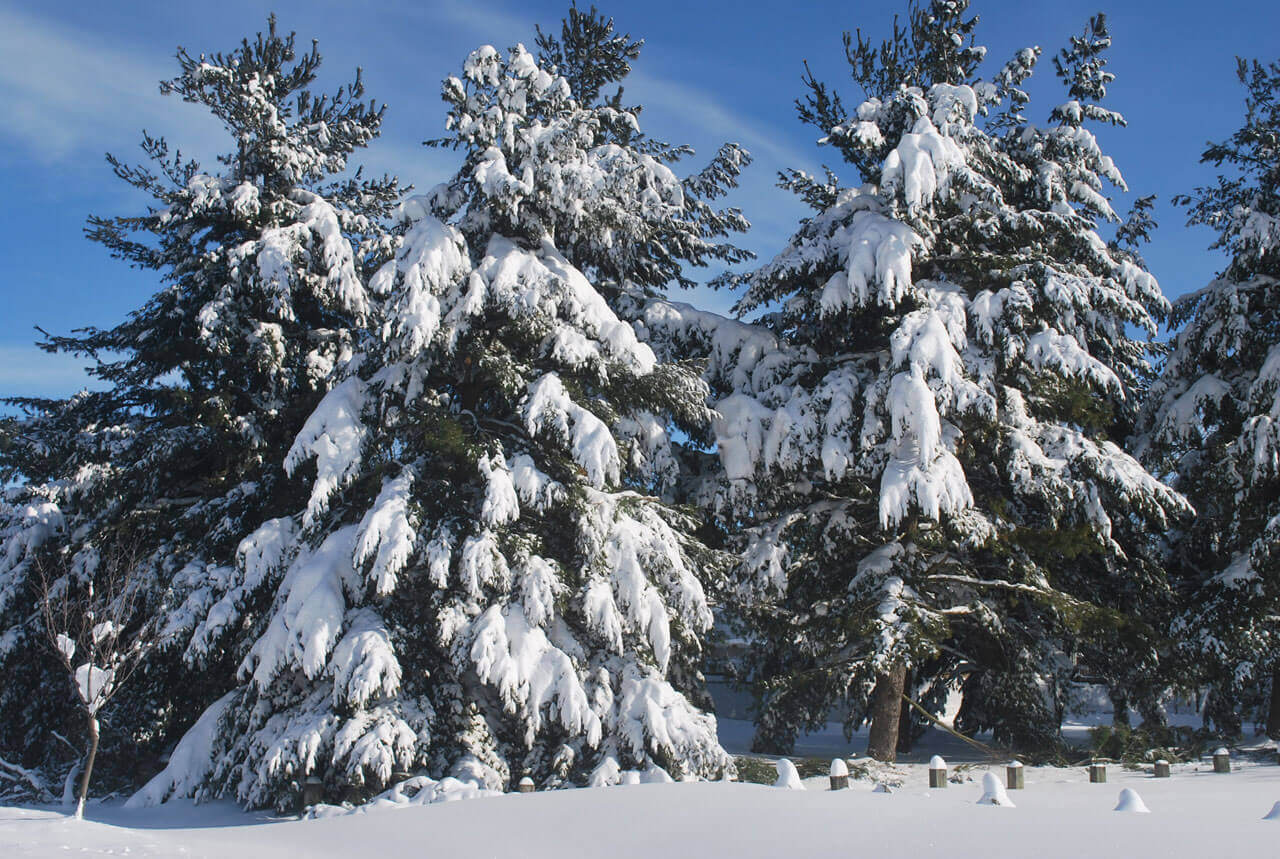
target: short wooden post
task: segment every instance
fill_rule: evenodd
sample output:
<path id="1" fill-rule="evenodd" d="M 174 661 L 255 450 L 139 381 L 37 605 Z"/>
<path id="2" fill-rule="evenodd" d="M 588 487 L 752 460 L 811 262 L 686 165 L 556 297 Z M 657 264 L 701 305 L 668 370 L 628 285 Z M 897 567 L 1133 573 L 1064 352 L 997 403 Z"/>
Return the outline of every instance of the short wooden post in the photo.
<path id="1" fill-rule="evenodd" d="M 832 791 L 847 789 L 849 785 L 849 777 L 847 765 L 843 759 L 836 758 L 831 762 L 830 773 L 830 783 Z"/>
<path id="2" fill-rule="evenodd" d="M 1228 751 L 1225 747 L 1220 747 L 1213 752 L 1213 768 L 1215 773 L 1230 773 L 1230 756 Z"/>
<path id="3" fill-rule="evenodd" d="M 936 755 L 931 758 L 929 765 L 929 788 L 934 789 L 945 788 L 947 785 L 947 767 L 946 763 L 942 757 Z"/>
<path id="4" fill-rule="evenodd" d="M 1153 776 L 1156 778 L 1170 778 L 1171 774 L 1170 769 L 1170 765 L 1168 761 L 1162 759 L 1155 762 Z"/>
<path id="5" fill-rule="evenodd" d="M 1007 789 L 1025 789 L 1025 768 L 1021 762 L 1016 760 L 1011 762 L 1007 766 Z"/>
<path id="6" fill-rule="evenodd" d="M 322 801 L 324 784 L 323 779 L 315 775 L 307 777 L 304 781 L 302 795 L 302 807 L 307 807 L 318 804 Z"/>
<path id="7" fill-rule="evenodd" d="M 1106 764 L 1095 762 L 1090 763 L 1089 772 L 1090 782 L 1097 784 L 1106 783 L 1107 779 L 1107 773 Z"/>
<path id="8" fill-rule="evenodd" d="M 532 779 L 528 776 L 524 776 L 519 780 L 517 788 L 518 792 L 523 793 L 535 792 L 535 785 Z"/>

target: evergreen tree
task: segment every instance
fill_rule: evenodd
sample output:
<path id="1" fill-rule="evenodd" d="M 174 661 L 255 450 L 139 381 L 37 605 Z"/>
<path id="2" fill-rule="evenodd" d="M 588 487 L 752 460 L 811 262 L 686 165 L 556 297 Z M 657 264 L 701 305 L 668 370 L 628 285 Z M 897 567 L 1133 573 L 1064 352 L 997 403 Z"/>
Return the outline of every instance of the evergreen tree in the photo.
<path id="1" fill-rule="evenodd" d="M 627 63 L 593 68 L 600 51 L 568 47 L 581 31 L 624 58 L 634 57 L 629 38 L 614 39 L 593 10 L 590 28 L 572 10 L 560 40 L 541 39 L 570 74 L 564 77 L 518 45 L 505 54 L 484 45 L 443 86 L 449 136 L 438 143 L 463 150 L 463 164 L 451 181 L 402 205 L 403 241 L 368 284 L 380 301 L 375 338 L 313 412 L 284 460 L 288 470 L 316 467 L 306 508 L 268 522 L 240 545 L 241 565 L 190 645 L 201 652 L 244 601 L 271 601 L 266 623 L 242 628 L 240 682 L 183 741 L 191 752 L 158 776 L 138 799 L 159 800 L 171 793 L 232 795 L 249 804 L 290 804 L 303 777 L 321 777 L 331 795 L 372 793 L 416 770 L 446 795 L 461 782 L 503 790 L 527 775 L 543 786 L 616 783 L 627 768 L 683 776 L 714 776 L 733 769 L 718 743 L 700 675 L 701 638 L 713 622 L 705 590 L 725 562 L 692 536 L 697 521 L 665 502 L 678 475 L 669 426 L 705 439 L 709 422 L 705 387 L 691 367 L 660 362 L 605 298 L 628 304 L 680 274 L 681 265 L 740 253 L 713 239 L 741 219 L 706 206 L 725 188 L 708 172 L 682 183 L 666 164 L 676 150 L 642 136 L 634 111 L 598 101 L 595 81 L 613 82 Z M 721 176 L 731 178 L 746 154 L 736 154 Z"/>
<path id="2" fill-rule="evenodd" d="M 1211 688 L 1206 716 L 1228 735 L 1240 732 L 1242 714 L 1264 710 L 1268 735 L 1280 736 L 1280 680 L 1275 620 L 1280 606 L 1280 325 L 1280 64 L 1238 61 L 1238 77 L 1247 89 L 1244 124 L 1225 142 L 1208 145 L 1201 160 L 1224 170 L 1215 184 L 1178 200 L 1188 207 L 1190 223 L 1208 225 L 1219 234 L 1213 245 L 1228 255 L 1228 266 L 1207 286 L 1177 301 L 1172 320 L 1179 329 L 1161 376 L 1152 390 L 1144 421 L 1152 466 L 1175 475 L 1178 487 L 1196 505 L 1197 519 L 1177 535 L 1173 557 L 1188 600 L 1179 622 L 1179 637 L 1194 680 Z M 1270 700 L 1261 700 L 1269 683 Z"/>
<path id="3" fill-rule="evenodd" d="M 558 37 L 539 32 L 539 55 L 524 52 L 511 76 L 554 75 L 565 82 L 562 88 L 535 89 L 526 105 L 503 105 L 503 110 L 484 113 L 481 107 L 499 100 L 504 82 L 496 73 L 502 64 L 495 49 L 471 61 L 488 76 L 449 77 L 443 85 L 449 135 L 429 143 L 463 150 L 467 164 L 448 182 L 433 191 L 432 213 L 457 225 L 471 245 L 481 245 L 496 232 L 535 245 L 544 235 L 612 301 L 622 292 L 638 299 L 654 295 L 671 283 L 693 287 L 685 266 L 748 260 L 751 255 L 725 239 L 731 233 L 745 231 L 749 225 L 737 208 L 717 209 L 711 204 L 732 188 L 751 157 L 738 145 L 729 143 L 699 172 L 678 180 L 670 165 L 693 153 L 689 147 L 657 141 L 641 132 L 639 107 L 623 106 L 621 85 L 607 98 L 602 91 L 625 78 L 643 42 L 614 33 L 612 19 L 571 7 Z M 522 117 L 516 125 L 507 124 L 514 113 Z"/>
<path id="4" fill-rule="evenodd" d="M 1132 328 L 1151 334 L 1167 303 L 1133 251 L 1099 237 L 1099 223 L 1118 220 L 1103 190 L 1125 184 L 1086 123 L 1123 121 L 1100 104 L 1112 75 L 1105 71 L 1106 26 L 1099 15 L 1054 63 L 1071 96 L 1042 128 L 1026 121 L 1023 83 L 1035 67 L 1039 49 L 1021 50 L 989 80 L 977 74 L 986 52 L 972 40 L 977 22 L 962 0 L 937 0 L 912 8 L 907 23 L 878 45 L 859 33 L 845 36 L 846 56 L 865 99 L 849 112 L 834 91 L 808 74 L 798 113 L 859 172 L 860 188 L 789 171 L 780 181 L 814 209 L 784 251 L 752 274 L 723 282 L 745 287 L 738 312 L 756 312 L 782 344 L 767 360 L 748 348 L 750 365 L 716 401 L 723 516 L 745 531 L 738 579 L 752 633 L 759 638 L 748 667 L 759 701 L 756 747 L 784 751 L 800 729 L 821 725 L 833 707 L 848 708 L 848 727 L 871 720 L 870 754 L 885 760 L 895 756 L 904 691 L 938 711 L 949 689 L 963 684 L 962 726 L 1026 746 L 1055 741 L 1062 704 L 1050 692 L 1084 671 L 1136 683 L 1152 675 L 1153 620 L 1167 591 L 1150 542 L 1187 504 L 1121 449 L 1147 367 L 1147 345 L 1129 335 Z M 1121 235 L 1138 236 L 1145 223 L 1137 217 Z"/>
<path id="5" fill-rule="evenodd" d="M 68 723 L 62 685 L 48 680 L 54 660 L 32 658 L 38 631 L 31 574 L 41 552 L 50 553 L 49 568 L 69 571 L 55 589 L 88 585 L 98 573 L 98 559 L 123 551 L 138 559 L 142 634 L 166 639 L 117 700 L 103 740 L 156 755 L 173 731 L 186 729 L 235 666 L 217 646 L 202 653 L 199 680 L 182 663 L 179 643 L 199 619 L 215 626 L 213 594 L 234 573 L 240 539 L 264 520 L 295 509 L 305 495 L 305 482 L 287 480 L 279 465 L 292 441 L 355 348 L 372 305 L 363 280 L 391 249 L 381 223 L 399 192 L 394 179 L 368 180 L 350 169 L 349 157 L 377 136 L 384 109 L 365 101 L 360 75 L 331 95 L 319 96 L 313 86 L 321 59 L 316 47 L 300 54 L 270 19 L 268 30 L 229 53 L 197 56 L 178 50 L 179 76 L 161 83 L 162 92 L 202 106 L 219 119 L 231 140 L 215 171 L 183 158 L 162 139 L 143 134 L 144 166 L 107 156 L 115 175 L 153 200 L 144 214 L 89 218 L 88 237 L 137 269 L 158 274 L 162 288 L 116 327 L 45 338 L 43 349 L 88 357 L 92 376 L 106 385 L 65 399 L 16 400 L 25 414 L 7 422 L 0 474 L 10 484 L 0 564 L 1 661 L 6 682 L 0 693 L 0 748 L 28 750 L 26 758 L 59 748 L 46 734 Z"/>

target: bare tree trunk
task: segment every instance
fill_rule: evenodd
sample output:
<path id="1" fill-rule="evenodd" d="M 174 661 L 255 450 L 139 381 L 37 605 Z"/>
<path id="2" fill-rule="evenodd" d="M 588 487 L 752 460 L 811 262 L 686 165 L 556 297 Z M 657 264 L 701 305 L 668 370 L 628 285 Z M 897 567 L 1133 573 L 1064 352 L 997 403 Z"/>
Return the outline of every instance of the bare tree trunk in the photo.
<path id="1" fill-rule="evenodd" d="M 1275 739 L 1280 739 L 1280 668 L 1275 668 L 1272 673 L 1272 681 L 1269 708 L 1266 723 L 1265 731 L 1268 737 Z"/>
<path id="2" fill-rule="evenodd" d="M 905 664 L 899 663 L 891 668 L 888 673 L 879 676 L 873 693 L 868 748 L 868 755 L 874 759 L 885 762 L 895 762 L 906 670 Z"/>
<path id="3" fill-rule="evenodd" d="M 1113 705 L 1113 726 L 1120 727 L 1130 727 L 1129 707 L 1127 696 L 1115 689 L 1109 691 L 1109 696 Z"/>
<path id="4" fill-rule="evenodd" d="M 1218 687 L 1212 687 L 1207 695 L 1204 712 L 1206 724 L 1211 721 L 1218 732 L 1225 738 L 1237 737 L 1241 732 L 1242 721 L 1237 708 L 1237 702 L 1234 695 L 1224 692 Z"/>
<path id="5" fill-rule="evenodd" d="M 900 705 L 900 714 L 896 744 L 896 752 L 906 754 L 911 752 L 914 740 L 913 734 L 914 726 L 912 708 L 903 701 Z M 907 672 L 904 679 L 903 694 L 911 687 L 911 673 Z"/>
<path id="6" fill-rule="evenodd" d="M 84 811 L 93 767 L 99 743 L 99 726 L 95 715 L 89 715 L 89 746 L 81 779 L 80 792 L 75 813 L 75 819 L 83 819 Z"/>

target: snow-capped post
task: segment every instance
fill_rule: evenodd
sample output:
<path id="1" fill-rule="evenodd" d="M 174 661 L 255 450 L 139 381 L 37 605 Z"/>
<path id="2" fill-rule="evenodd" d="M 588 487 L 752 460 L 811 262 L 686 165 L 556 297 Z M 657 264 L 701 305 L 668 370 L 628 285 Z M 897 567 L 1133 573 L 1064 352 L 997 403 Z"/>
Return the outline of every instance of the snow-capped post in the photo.
<path id="1" fill-rule="evenodd" d="M 840 758 L 834 758 L 831 764 L 830 771 L 830 783 L 832 791 L 847 789 L 849 785 L 849 777 L 848 768 L 844 760 Z"/>
<path id="2" fill-rule="evenodd" d="M 930 789 L 945 788 L 947 785 L 947 766 L 945 760 L 940 756 L 936 755 L 931 758 L 929 765 L 929 785 Z"/>
<path id="3" fill-rule="evenodd" d="M 1169 761 L 1161 759 L 1156 761 L 1154 765 L 1153 778 L 1169 778 L 1171 774 Z"/>
<path id="4" fill-rule="evenodd" d="M 324 785 L 323 779 L 316 775 L 310 775 L 305 778 L 303 785 L 301 796 L 301 804 L 303 809 L 317 804 L 322 801 Z"/>
<path id="5" fill-rule="evenodd" d="M 1025 769 L 1023 765 L 1020 761 L 1014 760 L 1008 764 L 1006 769 L 1008 789 L 1024 789 L 1025 785 Z"/>
<path id="6" fill-rule="evenodd" d="M 520 780 L 517 787 L 518 792 L 523 793 L 530 793 L 535 791 L 535 785 L 532 779 L 528 776 L 524 776 Z"/>
<path id="7" fill-rule="evenodd" d="M 1096 761 L 1092 761 L 1089 767 L 1089 775 L 1090 783 L 1101 784 L 1107 782 L 1107 772 L 1105 764 Z"/>
<path id="8" fill-rule="evenodd" d="M 1215 773 L 1231 773 L 1230 762 L 1230 756 L 1228 750 L 1224 747 L 1220 747 L 1213 752 L 1213 769 Z"/>

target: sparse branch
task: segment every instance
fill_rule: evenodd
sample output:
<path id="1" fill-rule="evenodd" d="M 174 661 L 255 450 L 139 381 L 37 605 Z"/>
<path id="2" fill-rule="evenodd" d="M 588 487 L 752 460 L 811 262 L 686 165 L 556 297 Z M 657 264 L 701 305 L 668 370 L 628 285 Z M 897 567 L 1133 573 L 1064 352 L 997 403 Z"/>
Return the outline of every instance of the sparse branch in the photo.
<path id="1" fill-rule="evenodd" d="M 43 780 L 39 775 L 15 763 L 0 758 L 0 778 L 13 783 L 24 783 L 32 790 L 41 801 L 50 801 L 52 796 Z"/>
<path id="2" fill-rule="evenodd" d="M 78 564 L 67 558 L 46 556 L 35 564 L 41 613 L 49 643 L 75 688 L 87 719 L 88 744 L 75 816 L 82 819 L 99 738 L 97 715 L 129 679 L 156 641 L 146 635 L 147 626 L 133 627 L 142 589 L 138 547 L 132 544 L 112 545 L 103 556 L 82 557 Z"/>

